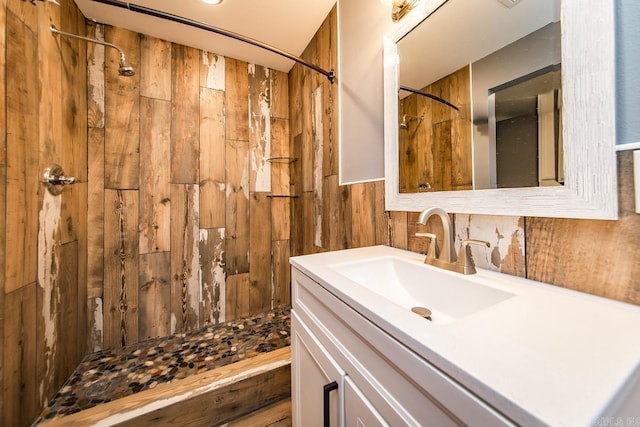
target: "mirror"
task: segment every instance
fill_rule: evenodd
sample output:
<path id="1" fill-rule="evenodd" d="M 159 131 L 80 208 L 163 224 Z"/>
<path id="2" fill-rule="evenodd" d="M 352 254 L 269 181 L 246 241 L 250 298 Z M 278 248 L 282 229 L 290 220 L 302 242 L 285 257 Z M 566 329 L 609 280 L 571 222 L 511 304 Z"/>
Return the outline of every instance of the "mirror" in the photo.
<path id="1" fill-rule="evenodd" d="M 597 0 L 582 9 L 572 1 L 562 1 L 562 19 L 558 25 L 557 1 L 522 0 L 509 9 L 502 0 L 423 0 L 404 25 L 393 30 L 384 39 L 385 144 L 386 206 L 388 210 L 419 211 L 430 206 L 438 206 L 450 212 L 483 214 L 612 219 L 617 217 L 617 191 L 615 155 L 613 5 L 605 0 Z M 532 101 L 536 121 L 527 124 L 536 138 L 524 138 L 528 133 L 501 119 L 513 114 L 508 105 L 516 92 L 525 93 L 530 110 Z M 442 104 L 397 91 L 402 86 L 424 89 L 459 106 L 459 113 Z M 512 66 L 501 65 L 493 59 L 513 51 L 514 45 L 524 43 L 527 61 L 517 59 Z M 528 172 L 514 179 L 504 177 L 509 168 Z M 483 19 L 481 23 L 470 23 L 460 10 Z M 430 141 L 408 145 L 408 140 L 417 139 L 420 133 Z M 529 42 L 529 38 L 542 38 L 541 48 Z M 508 24 L 497 31 L 488 31 L 502 22 Z M 560 33 L 562 27 L 560 42 L 548 35 Z M 543 3 L 547 4 L 535 14 L 532 9 Z M 511 141 L 519 138 L 528 140 L 517 145 Z M 539 87 L 542 93 L 532 93 L 533 87 Z M 419 154 L 425 144 L 427 155 Z M 423 46 L 409 49 L 407 45 Z M 445 167 L 435 165 L 439 160 Z"/>

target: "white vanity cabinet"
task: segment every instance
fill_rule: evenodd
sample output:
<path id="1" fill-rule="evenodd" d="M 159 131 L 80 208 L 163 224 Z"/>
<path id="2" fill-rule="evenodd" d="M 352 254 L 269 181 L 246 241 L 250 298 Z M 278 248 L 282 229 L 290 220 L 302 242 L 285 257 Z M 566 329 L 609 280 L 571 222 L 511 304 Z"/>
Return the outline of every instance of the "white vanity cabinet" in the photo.
<path id="1" fill-rule="evenodd" d="M 294 425 L 300 427 L 325 426 L 437 426 L 474 425 L 491 426 L 512 425 L 509 421 L 444 374 L 379 328 L 335 296 L 321 285 L 294 267 L 292 271 L 292 392 Z M 323 413 L 325 402 L 329 405 L 328 424 Z M 337 389 L 325 392 L 325 386 L 337 385 Z"/>

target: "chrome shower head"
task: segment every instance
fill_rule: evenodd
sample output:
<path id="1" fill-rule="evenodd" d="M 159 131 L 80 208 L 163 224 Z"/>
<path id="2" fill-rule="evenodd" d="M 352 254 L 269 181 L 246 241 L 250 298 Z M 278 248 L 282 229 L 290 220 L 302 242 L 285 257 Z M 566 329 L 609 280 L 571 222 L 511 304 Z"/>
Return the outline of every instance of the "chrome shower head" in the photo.
<path id="1" fill-rule="evenodd" d="M 122 76 L 126 77 L 130 77 L 135 75 L 135 71 L 133 67 L 125 63 L 121 63 L 119 69 L 119 75 Z"/>
<path id="2" fill-rule="evenodd" d="M 402 129 L 408 129 L 408 125 L 406 121 L 406 115 L 403 115 L 403 119 L 399 126 L 401 130 Z"/>
<path id="3" fill-rule="evenodd" d="M 121 53 L 121 57 L 120 59 L 118 72 L 120 76 L 129 77 L 133 76 L 135 75 L 135 71 L 133 67 L 126 62 L 125 57 L 123 53 Z"/>
<path id="4" fill-rule="evenodd" d="M 53 35 L 57 35 L 69 37 L 103 45 L 109 47 L 116 49 L 120 54 L 120 58 L 119 67 L 118 71 L 121 76 L 129 77 L 135 75 L 135 70 L 131 65 L 127 64 L 125 59 L 125 55 L 122 49 L 114 44 L 108 42 L 66 32 L 59 30 L 54 26 L 50 24 L 50 30 Z"/>
<path id="5" fill-rule="evenodd" d="M 424 119 L 424 115 L 420 116 L 415 116 L 404 114 L 403 119 L 399 126 L 400 128 L 405 130 L 408 129 L 408 121 L 415 120 L 419 120 L 421 123 Z"/>

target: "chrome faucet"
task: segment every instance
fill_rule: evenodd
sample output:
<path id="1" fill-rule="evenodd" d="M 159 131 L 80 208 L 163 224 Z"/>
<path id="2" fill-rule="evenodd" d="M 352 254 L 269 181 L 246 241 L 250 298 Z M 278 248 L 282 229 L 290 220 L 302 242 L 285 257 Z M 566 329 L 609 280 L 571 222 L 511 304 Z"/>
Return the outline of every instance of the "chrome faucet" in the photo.
<path id="1" fill-rule="evenodd" d="M 441 208 L 434 207 L 426 209 L 420 214 L 418 224 L 426 225 L 431 216 L 436 215 L 440 217 L 443 226 L 444 236 L 441 252 L 438 249 L 436 234 L 428 233 L 416 233 L 416 237 L 428 237 L 431 241 L 424 263 L 463 274 L 475 274 L 476 271 L 469 245 L 474 244 L 489 247 L 489 242 L 471 239 L 465 239 L 461 241 L 459 256 L 456 256 L 454 245 L 454 238 L 452 230 L 452 225 L 448 214 Z"/>

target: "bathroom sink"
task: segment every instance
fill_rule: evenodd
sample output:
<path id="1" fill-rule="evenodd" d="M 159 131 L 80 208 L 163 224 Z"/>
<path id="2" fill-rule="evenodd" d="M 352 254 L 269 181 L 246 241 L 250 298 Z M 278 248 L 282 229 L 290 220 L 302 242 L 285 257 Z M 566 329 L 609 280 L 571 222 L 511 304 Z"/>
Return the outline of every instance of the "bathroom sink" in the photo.
<path id="1" fill-rule="evenodd" d="M 418 357 L 470 391 L 518 425 L 537 426 L 555 425 L 590 426 L 597 420 L 613 416 L 624 418 L 636 416 L 640 401 L 640 345 L 636 325 L 640 325 L 640 307 L 606 299 L 527 279 L 481 269 L 476 274 L 464 275 L 424 264 L 425 255 L 386 246 L 374 246 L 291 257 L 294 310 L 309 311 L 319 307 L 349 321 L 343 324 L 355 327 L 354 316 L 359 316 L 409 349 Z M 371 343 L 369 348 L 377 354 L 383 354 L 387 349 L 376 347 L 375 335 L 364 328 L 356 332 Z M 412 312 L 412 307 L 424 307 L 431 310 L 431 322 Z M 434 383 L 427 377 L 417 373 L 411 381 L 422 381 L 425 391 Z M 327 333 L 334 333 L 336 324 L 326 325 Z M 385 353 L 384 357 L 393 358 L 395 353 Z M 338 305 L 331 296 L 344 303 Z"/>
<path id="2" fill-rule="evenodd" d="M 407 310 L 417 307 L 426 308 L 431 311 L 430 320 L 435 324 L 449 324 L 459 319 L 492 306 L 514 296 L 514 294 L 479 283 L 472 277 L 440 270 L 415 261 L 392 256 L 376 258 L 328 265 L 330 269 Z"/>

